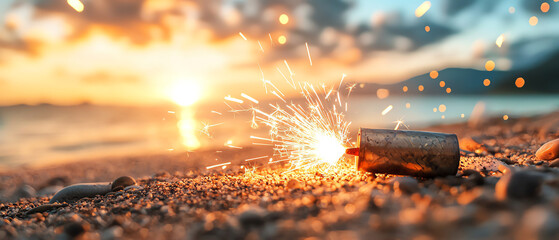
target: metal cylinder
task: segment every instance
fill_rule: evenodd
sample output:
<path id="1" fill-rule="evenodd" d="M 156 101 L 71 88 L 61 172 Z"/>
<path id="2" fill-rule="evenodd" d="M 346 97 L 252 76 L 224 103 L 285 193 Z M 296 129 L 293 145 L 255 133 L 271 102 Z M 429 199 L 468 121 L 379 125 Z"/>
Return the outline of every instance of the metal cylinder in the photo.
<path id="1" fill-rule="evenodd" d="M 458 168 L 460 159 L 459 144 L 456 134 L 450 134 L 430 132 L 375 129 L 371 129 L 361 128 L 358 136 L 359 150 L 359 154 L 356 160 L 356 166 L 358 170 L 376 173 L 407 175 L 426 178 L 439 176 L 456 175 Z"/>

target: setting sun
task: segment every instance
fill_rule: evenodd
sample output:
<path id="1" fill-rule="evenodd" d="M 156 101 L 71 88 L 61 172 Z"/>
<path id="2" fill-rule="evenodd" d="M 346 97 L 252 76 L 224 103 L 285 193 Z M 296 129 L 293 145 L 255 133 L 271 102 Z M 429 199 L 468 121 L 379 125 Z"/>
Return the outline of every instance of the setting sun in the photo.
<path id="1" fill-rule="evenodd" d="M 190 106 L 196 102 L 200 99 L 202 95 L 201 91 L 203 90 L 197 81 L 187 80 L 182 80 L 171 86 L 168 91 L 169 98 L 175 103 L 181 106 Z"/>

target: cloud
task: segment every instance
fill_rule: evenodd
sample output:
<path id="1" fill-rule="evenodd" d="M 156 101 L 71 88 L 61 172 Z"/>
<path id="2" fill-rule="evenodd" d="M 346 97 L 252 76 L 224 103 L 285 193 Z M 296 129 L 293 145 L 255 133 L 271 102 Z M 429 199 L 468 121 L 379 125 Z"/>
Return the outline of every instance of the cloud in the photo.
<path id="1" fill-rule="evenodd" d="M 108 70 L 104 71 L 100 69 L 99 71 L 89 74 L 84 75 L 81 77 L 81 81 L 88 84 L 114 84 L 118 83 L 135 84 L 139 83 L 142 81 L 139 76 L 127 74 L 123 75 L 119 75 L 111 73 L 112 72 Z"/>

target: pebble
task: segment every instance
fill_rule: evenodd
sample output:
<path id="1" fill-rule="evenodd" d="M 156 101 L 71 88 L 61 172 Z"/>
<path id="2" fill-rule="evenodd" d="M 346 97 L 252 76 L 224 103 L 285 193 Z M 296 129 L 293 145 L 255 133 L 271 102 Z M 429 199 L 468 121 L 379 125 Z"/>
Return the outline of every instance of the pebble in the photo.
<path id="1" fill-rule="evenodd" d="M 63 207 L 67 206 L 67 204 L 44 204 L 30 210 L 25 213 L 26 215 L 30 215 L 36 213 L 40 213 Z"/>
<path id="2" fill-rule="evenodd" d="M 480 153 L 484 148 L 482 144 L 470 137 L 464 137 L 466 138 L 461 138 L 459 142 L 459 147 L 464 150 L 470 151 L 471 152 Z"/>
<path id="3" fill-rule="evenodd" d="M 106 229 L 108 230 L 103 231 L 101 235 L 101 239 L 105 240 L 120 239 L 118 238 L 122 237 L 123 231 L 122 227 L 118 226 L 113 226 L 113 227 Z"/>
<path id="4" fill-rule="evenodd" d="M 256 226 L 263 225 L 264 223 L 266 211 L 264 209 L 257 207 L 251 207 L 239 214 L 239 221 L 245 228 L 249 228 L 251 226 Z"/>
<path id="5" fill-rule="evenodd" d="M 70 203 L 85 197 L 94 197 L 97 195 L 104 195 L 107 193 L 111 192 L 111 183 L 85 183 L 81 184 L 77 184 L 66 187 L 56 193 L 48 203 L 65 202 Z"/>
<path id="6" fill-rule="evenodd" d="M 122 176 L 116 179 L 115 179 L 111 185 L 111 191 L 116 191 L 121 190 L 129 186 L 136 185 L 136 183 L 135 179 L 129 176 Z"/>
<path id="7" fill-rule="evenodd" d="M 533 199 L 539 197 L 541 190 L 541 186 L 544 180 L 542 174 L 532 171 L 524 170 L 526 171 L 512 172 L 506 173 L 497 183 L 495 187 L 495 195 L 498 200 L 515 199 Z"/>
<path id="8" fill-rule="evenodd" d="M 116 179 L 111 183 L 104 182 L 98 183 L 85 183 L 72 185 L 64 188 L 57 192 L 48 203 L 65 202 L 70 203 L 82 198 L 89 197 L 94 197 L 97 195 L 104 195 L 110 192 L 115 191 L 122 190 L 127 187 L 132 185 L 136 185 L 136 182 L 134 178 L 127 176 L 123 176 Z"/>
<path id="9" fill-rule="evenodd" d="M 72 222 L 67 224 L 64 226 L 64 232 L 72 239 L 76 238 L 86 232 L 86 227 L 80 223 L 76 222 Z"/>
<path id="10" fill-rule="evenodd" d="M 415 193 L 419 191 L 419 186 L 418 182 L 415 178 L 409 177 L 395 177 L 390 180 L 390 181 L 393 185 L 395 191 L 399 191 L 406 194 L 410 194 Z"/>
<path id="11" fill-rule="evenodd" d="M 559 158 L 559 139 L 555 139 L 544 144 L 537 150 L 536 154 L 536 158 L 540 160 L 553 160 Z"/>
<path id="12" fill-rule="evenodd" d="M 26 185 L 26 184 L 21 186 L 15 191 L 14 196 L 15 199 L 24 198 L 28 198 L 35 197 L 37 194 L 36 190 L 32 187 L 30 185 Z"/>
<path id="13" fill-rule="evenodd" d="M 300 188 L 301 187 L 301 183 L 297 180 L 295 179 L 291 179 L 287 182 L 286 186 L 287 188 L 292 189 Z"/>

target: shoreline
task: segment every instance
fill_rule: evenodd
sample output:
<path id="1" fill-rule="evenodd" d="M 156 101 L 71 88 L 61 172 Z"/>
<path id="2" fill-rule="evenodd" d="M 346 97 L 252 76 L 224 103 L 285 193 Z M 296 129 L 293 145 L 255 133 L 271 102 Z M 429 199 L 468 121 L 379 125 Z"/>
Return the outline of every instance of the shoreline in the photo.
<path id="1" fill-rule="evenodd" d="M 468 149 L 462 153 L 458 175 L 428 179 L 355 172 L 348 163 L 335 172 L 305 171 L 286 171 L 284 166 L 263 163 L 241 168 L 242 160 L 261 153 L 258 149 L 246 148 L 241 151 L 229 149 L 217 154 L 215 150 L 189 153 L 188 159 L 181 154 L 167 155 L 105 158 L 94 161 L 67 163 L 34 169 L 24 169 L 0 173 L 2 200 L 0 204 L 0 239 L 45 239 L 78 237 L 82 239 L 146 239 L 165 238 L 216 239 L 271 238 L 279 239 L 298 238 L 362 239 L 373 236 L 382 239 L 405 238 L 437 239 L 442 238 L 492 238 L 503 239 L 538 236 L 543 239 L 552 239 L 559 234 L 559 169 L 549 161 L 536 160 L 534 154 L 542 144 L 559 137 L 559 112 L 539 116 L 504 120 L 496 118 L 485 120 L 476 125 L 465 123 L 433 126 L 423 130 L 457 133 L 460 140 L 470 139 L 474 142 L 460 147 Z M 111 181 L 120 176 L 132 176 L 139 184 L 132 188 L 86 198 L 42 212 L 26 215 L 30 209 L 48 203 L 55 190 L 75 183 Z M 205 169 L 215 157 L 233 162 L 225 168 Z"/>

